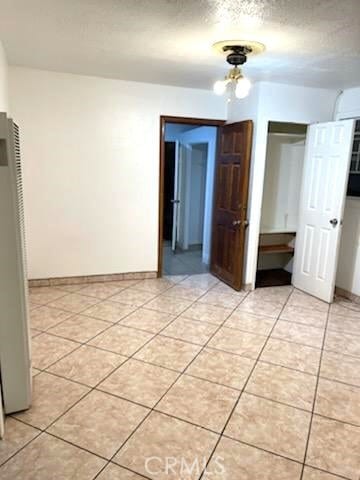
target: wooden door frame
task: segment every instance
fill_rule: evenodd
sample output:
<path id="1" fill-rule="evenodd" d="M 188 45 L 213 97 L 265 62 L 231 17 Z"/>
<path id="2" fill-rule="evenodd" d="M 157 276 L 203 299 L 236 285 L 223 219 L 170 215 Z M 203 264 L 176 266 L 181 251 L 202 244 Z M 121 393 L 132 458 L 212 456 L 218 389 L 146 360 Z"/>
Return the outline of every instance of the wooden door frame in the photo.
<path id="1" fill-rule="evenodd" d="M 165 127 L 166 123 L 185 124 L 197 126 L 212 126 L 219 127 L 225 125 L 226 120 L 196 118 L 190 117 L 181 117 L 161 115 L 160 118 L 160 151 L 159 174 L 159 208 L 158 215 L 159 213 L 158 228 L 158 265 L 157 276 L 158 278 L 162 276 L 163 260 L 163 222 L 164 200 L 165 161 Z"/>

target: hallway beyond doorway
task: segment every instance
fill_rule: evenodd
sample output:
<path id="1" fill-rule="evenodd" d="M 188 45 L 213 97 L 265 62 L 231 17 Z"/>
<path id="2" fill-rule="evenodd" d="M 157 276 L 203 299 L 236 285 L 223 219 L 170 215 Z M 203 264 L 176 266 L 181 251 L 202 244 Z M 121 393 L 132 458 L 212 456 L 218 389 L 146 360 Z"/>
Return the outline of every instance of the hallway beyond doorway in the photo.
<path id="1" fill-rule="evenodd" d="M 202 250 L 201 246 L 184 251 L 177 249 L 175 254 L 172 250 L 170 242 L 165 241 L 163 247 L 163 271 L 164 275 L 189 275 L 209 272 L 209 266 L 202 262 Z"/>

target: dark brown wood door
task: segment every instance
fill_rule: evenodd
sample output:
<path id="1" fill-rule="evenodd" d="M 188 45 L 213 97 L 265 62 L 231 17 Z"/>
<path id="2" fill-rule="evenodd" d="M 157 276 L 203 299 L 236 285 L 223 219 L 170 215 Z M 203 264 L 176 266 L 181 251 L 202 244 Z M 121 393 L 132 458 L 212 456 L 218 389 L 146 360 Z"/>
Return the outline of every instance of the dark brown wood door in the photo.
<path id="1" fill-rule="evenodd" d="M 245 233 L 247 225 L 247 212 L 249 177 L 250 167 L 253 124 L 252 120 L 248 120 L 219 127 L 218 148 L 216 161 L 215 196 L 213 219 L 211 264 L 211 272 L 220 279 L 237 290 L 241 290 L 243 279 L 243 264 L 245 244 Z"/>

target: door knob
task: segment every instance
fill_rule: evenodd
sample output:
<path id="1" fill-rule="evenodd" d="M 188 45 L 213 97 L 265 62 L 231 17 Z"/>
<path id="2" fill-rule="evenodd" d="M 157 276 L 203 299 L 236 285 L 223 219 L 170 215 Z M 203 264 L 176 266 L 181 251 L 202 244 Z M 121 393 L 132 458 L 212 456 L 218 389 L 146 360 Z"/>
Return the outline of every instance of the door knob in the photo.
<path id="1" fill-rule="evenodd" d="M 236 226 L 241 224 L 241 220 L 234 220 L 232 223 L 233 226 Z"/>
<path id="2" fill-rule="evenodd" d="M 332 226 L 334 227 L 338 224 L 338 220 L 335 218 L 333 219 L 332 219 L 329 221 Z"/>
<path id="3" fill-rule="evenodd" d="M 171 203 L 175 204 L 179 204 L 180 202 L 180 200 L 171 199 Z"/>

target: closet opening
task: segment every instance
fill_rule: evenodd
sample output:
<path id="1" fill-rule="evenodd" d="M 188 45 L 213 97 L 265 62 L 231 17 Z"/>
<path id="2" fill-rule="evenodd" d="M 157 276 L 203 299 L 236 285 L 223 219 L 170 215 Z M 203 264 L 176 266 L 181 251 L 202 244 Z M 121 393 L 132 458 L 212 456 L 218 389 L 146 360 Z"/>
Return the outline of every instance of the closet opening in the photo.
<path id="1" fill-rule="evenodd" d="M 263 287 L 290 285 L 292 279 L 293 261 L 298 221 L 298 215 L 304 160 L 307 125 L 301 124 L 277 122 L 270 121 L 268 127 L 266 162 L 261 217 L 256 283 L 256 288 Z"/>

